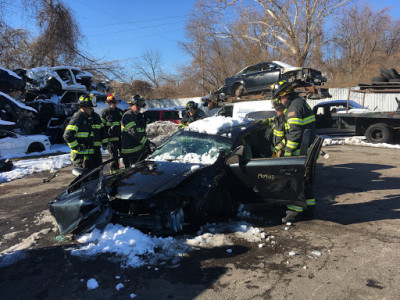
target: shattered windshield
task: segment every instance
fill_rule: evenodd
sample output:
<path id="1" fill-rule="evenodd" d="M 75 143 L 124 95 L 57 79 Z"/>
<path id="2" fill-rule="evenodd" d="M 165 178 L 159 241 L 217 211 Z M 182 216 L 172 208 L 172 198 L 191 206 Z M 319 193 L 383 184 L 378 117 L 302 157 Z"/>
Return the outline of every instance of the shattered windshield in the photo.
<path id="1" fill-rule="evenodd" d="M 231 141 L 227 138 L 220 136 L 188 131 L 181 131 L 173 136 L 149 157 L 150 160 L 161 161 L 171 161 L 191 163 L 195 163 L 210 164 L 214 163 L 218 156 L 220 150 L 223 149 L 229 151 L 231 147 Z"/>

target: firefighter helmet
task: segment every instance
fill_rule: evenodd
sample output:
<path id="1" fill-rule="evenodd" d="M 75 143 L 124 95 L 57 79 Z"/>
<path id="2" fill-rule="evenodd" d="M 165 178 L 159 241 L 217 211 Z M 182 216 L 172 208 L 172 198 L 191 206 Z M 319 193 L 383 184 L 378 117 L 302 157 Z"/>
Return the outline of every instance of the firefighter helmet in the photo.
<path id="1" fill-rule="evenodd" d="M 116 98 L 116 94 L 114 93 L 110 94 L 107 96 L 106 102 L 109 103 L 116 103 L 118 102 Z"/>
<path id="2" fill-rule="evenodd" d="M 143 98 L 138 94 L 137 94 L 133 96 L 126 102 L 132 105 L 136 105 L 143 108 L 147 105 L 146 104 L 144 98 Z"/>
<path id="3" fill-rule="evenodd" d="M 93 102 L 93 97 L 89 94 L 84 94 L 79 97 L 78 103 L 79 107 L 94 107 Z"/>
<path id="4" fill-rule="evenodd" d="M 282 103 L 278 98 L 274 98 L 276 99 L 272 100 L 272 105 L 275 110 L 284 109 L 285 107 Z"/>
<path id="5" fill-rule="evenodd" d="M 186 111 L 191 112 L 195 111 L 196 109 L 197 111 L 198 105 L 198 104 L 193 101 L 189 101 L 186 105 Z"/>
<path id="6" fill-rule="evenodd" d="M 285 80 L 283 80 L 271 85 L 272 97 L 274 98 L 278 98 L 289 94 L 293 92 L 294 90 L 294 84 L 292 83 L 290 83 Z"/>

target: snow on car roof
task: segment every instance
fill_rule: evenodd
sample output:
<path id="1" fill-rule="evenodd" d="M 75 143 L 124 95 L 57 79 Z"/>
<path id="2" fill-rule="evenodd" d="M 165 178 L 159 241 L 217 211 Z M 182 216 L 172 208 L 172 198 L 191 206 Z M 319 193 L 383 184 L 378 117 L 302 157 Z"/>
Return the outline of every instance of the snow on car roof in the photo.
<path id="1" fill-rule="evenodd" d="M 8 69 L 0 67 L 0 70 L 2 70 L 9 73 L 9 75 L 17 78 L 22 80 L 23 79 L 14 72 Z"/>
<path id="2" fill-rule="evenodd" d="M 150 108 L 145 111 L 160 111 L 160 110 L 164 111 L 168 110 L 169 111 L 174 111 L 183 110 L 186 108 L 183 106 L 177 106 L 173 107 L 164 107 Z"/>
<path id="3" fill-rule="evenodd" d="M 37 111 L 33 108 L 24 104 L 21 102 L 14 99 L 8 95 L 2 92 L 0 92 L 0 95 L 5 97 L 16 104 L 18 106 L 21 108 L 33 111 L 33 112 L 37 113 Z"/>
<path id="4" fill-rule="evenodd" d="M 347 104 L 347 100 L 332 100 L 328 101 L 325 101 L 317 103 L 315 106 L 320 106 L 330 104 Z M 362 105 L 352 100 L 349 100 L 349 103 L 352 107 L 357 108 L 363 108 Z"/>
<path id="5" fill-rule="evenodd" d="M 15 125 L 15 122 L 13 122 L 2 120 L 0 117 L 0 125 Z"/>
<path id="6" fill-rule="evenodd" d="M 285 63 L 281 61 L 273 61 L 273 63 L 275 63 L 285 68 L 296 68 L 295 66 Z"/>
<path id="7" fill-rule="evenodd" d="M 184 130 L 189 131 L 193 131 L 201 133 L 213 134 L 217 134 L 222 131 L 228 129 L 242 125 L 245 126 L 251 122 L 252 120 L 240 117 L 235 118 L 220 116 L 215 116 L 203 119 L 202 119 L 189 124 Z"/>

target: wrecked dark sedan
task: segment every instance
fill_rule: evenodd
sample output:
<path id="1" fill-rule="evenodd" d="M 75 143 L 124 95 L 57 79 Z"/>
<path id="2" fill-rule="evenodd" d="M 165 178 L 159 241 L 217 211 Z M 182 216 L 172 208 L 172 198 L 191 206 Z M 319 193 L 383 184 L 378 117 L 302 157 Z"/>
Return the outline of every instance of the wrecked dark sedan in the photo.
<path id="1" fill-rule="evenodd" d="M 22 78 L 12 71 L 11 70 L 0 67 L 0 91 L 6 93 L 14 91 L 22 90 L 25 86 L 25 83 Z"/>
<path id="2" fill-rule="evenodd" d="M 305 206 L 304 189 L 306 180 L 313 182 L 317 155 L 322 145 L 322 138 L 317 138 L 306 155 L 307 147 L 303 147 L 301 156 L 292 157 L 271 158 L 270 145 L 265 136 L 266 127 L 258 126 L 250 119 L 236 119 L 221 117 L 212 117 L 192 123 L 185 129 L 177 132 L 166 141 L 150 156 L 130 168 L 110 176 L 96 175 L 96 170 L 86 175 L 78 177 L 65 191 L 48 204 L 50 211 L 57 221 L 61 234 L 83 232 L 96 227 L 100 227 L 111 221 L 160 233 L 180 232 L 186 228 L 196 228 L 210 217 L 215 216 L 230 217 L 236 214 L 238 204 L 252 202 L 279 205 L 293 204 Z"/>
<path id="3" fill-rule="evenodd" d="M 264 62 L 252 65 L 245 68 L 232 77 L 226 78 L 225 83 L 222 89 L 219 89 L 219 93 L 223 92 L 224 94 L 238 97 L 252 93 L 261 92 L 265 91 L 269 93 L 271 85 L 279 81 L 284 80 L 291 82 L 297 81 L 316 85 L 320 85 L 327 81 L 326 77 L 322 76 L 321 72 L 311 68 L 297 67 L 278 61 L 272 61 L 270 62 Z"/>

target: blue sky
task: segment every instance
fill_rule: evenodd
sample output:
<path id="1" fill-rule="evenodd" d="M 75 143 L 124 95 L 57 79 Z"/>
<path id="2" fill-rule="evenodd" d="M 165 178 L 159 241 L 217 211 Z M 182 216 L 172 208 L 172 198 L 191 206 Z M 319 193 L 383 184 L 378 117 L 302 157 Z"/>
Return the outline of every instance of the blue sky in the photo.
<path id="1" fill-rule="evenodd" d="M 146 49 L 156 49 L 162 54 L 162 62 L 168 73 L 174 73 L 181 64 L 187 63 L 190 59 L 184 51 L 179 48 L 178 42 L 184 40 L 184 31 L 186 18 L 193 8 L 195 0 L 116 0 L 112 1 L 98 0 L 64 0 L 71 8 L 85 38 L 84 46 L 89 53 L 96 57 L 108 60 L 121 60 L 121 64 L 132 70 L 131 75 L 135 76 L 133 66 L 136 60 L 141 57 Z M 18 4 L 21 0 L 15 0 L 12 5 L 13 12 L 9 13 L 7 20 L 12 27 L 24 27 L 32 30 L 33 24 L 30 23 Z M 392 8 L 390 13 L 395 19 L 400 19 L 400 0 L 363 0 L 359 2 L 370 4 L 376 11 L 388 6 Z"/>

